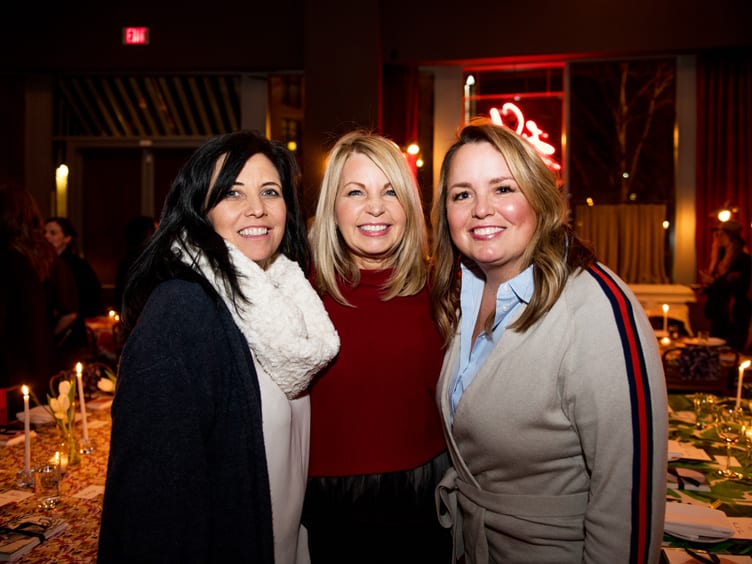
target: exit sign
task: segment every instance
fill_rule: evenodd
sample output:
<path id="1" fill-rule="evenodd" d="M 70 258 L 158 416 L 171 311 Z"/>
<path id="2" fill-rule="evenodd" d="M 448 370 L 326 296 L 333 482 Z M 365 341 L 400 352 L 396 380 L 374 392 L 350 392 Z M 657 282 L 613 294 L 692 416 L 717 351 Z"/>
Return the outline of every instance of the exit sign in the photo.
<path id="1" fill-rule="evenodd" d="M 149 45 L 149 27 L 124 27 L 123 32 L 122 41 L 124 45 Z"/>

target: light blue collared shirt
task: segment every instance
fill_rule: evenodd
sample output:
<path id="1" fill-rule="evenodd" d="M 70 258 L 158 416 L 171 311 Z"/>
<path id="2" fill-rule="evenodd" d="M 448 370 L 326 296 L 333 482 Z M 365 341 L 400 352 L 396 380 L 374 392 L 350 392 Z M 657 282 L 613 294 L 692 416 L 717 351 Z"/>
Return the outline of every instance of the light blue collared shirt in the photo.
<path id="1" fill-rule="evenodd" d="M 473 331 L 479 311 L 485 281 L 462 264 L 462 279 L 460 299 L 461 310 L 460 329 L 460 357 L 458 370 L 449 389 L 450 393 L 451 414 L 453 418 L 460 398 L 499 341 L 513 314 L 523 303 L 528 304 L 534 291 L 533 269 L 532 265 L 510 280 L 501 284 L 498 289 L 495 317 L 491 336 L 485 331 L 481 331 L 473 345 L 472 340 Z"/>

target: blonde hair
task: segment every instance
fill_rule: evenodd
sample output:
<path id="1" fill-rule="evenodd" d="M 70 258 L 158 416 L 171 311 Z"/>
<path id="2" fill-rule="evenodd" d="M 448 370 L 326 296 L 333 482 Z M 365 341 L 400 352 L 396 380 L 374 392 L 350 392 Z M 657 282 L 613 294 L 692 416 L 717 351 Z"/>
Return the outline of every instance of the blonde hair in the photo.
<path id="1" fill-rule="evenodd" d="M 520 331 L 526 330 L 551 308 L 559 296 L 570 273 L 579 268 L 584 268 L 596 260 L 592 252 L 576 238 L 567 224 L 568 213 L 564 199 L 558 187 L 555 175 L 551 172 L 530 143 L 508 128 L 494 124 L 486 118 L 475 118 L 460 130 L 458 140 L 450 147 L 443 160 L 439 182 L 439 193 L 435 201 L 432 218 L 434 231 L 432 296 L 435 313 L 440 330 L 448 343 L 459 324 L 460 261 L 465 260 L 451 239 L 446 213 L 447 181 L 453 158 L 459 148 L 470 143 L 488 142 L 503 156 L 514 179 L 536 215 L 537 227 L 529 244 L 523 255 L 523 269 L 532 264 L 535 289 L 528 307 L 509 328 Z M 488 329 L 493 320 L 493 316 L 486 321 Z M 468 267 L 476 267 L 468 261 Z"/>
<path id="2" fill-rule="evenodd" d="M 385 285 L 383 299 L 388 300 L 397 296 L 415 295 L 425 286 L 427 278 L 427 266 L 428 240 L 420 192 L 403 154 L 394 142 L 380 135 L 363 131 L 353 131 L 342 136 L 330 151 L 318 201 L 313 225 L 309 234 L 314 256 L 315 272 L 315 284 L 320 293 L 329 293 L 336 301 L 350 306 L 338 288 L 338 277 L 355 287 L 360 281 L 359 269 L 336 224 L 335 213 L 335 203 L 345 163 L 351 155 L 355 153 L 365 155 L 385 174 L 405 212 L 406 222 L 404 235 L 384 267 L 393 269 L 393 273 Z"/>

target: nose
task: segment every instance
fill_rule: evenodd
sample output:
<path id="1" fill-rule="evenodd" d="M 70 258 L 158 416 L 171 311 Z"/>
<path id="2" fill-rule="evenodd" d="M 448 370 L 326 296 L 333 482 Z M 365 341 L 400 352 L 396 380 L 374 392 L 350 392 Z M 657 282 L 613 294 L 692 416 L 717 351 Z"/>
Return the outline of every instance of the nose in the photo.
<path id="1" fill-rule="evenodd" d="M 244 213 L 246 216 L 255 217 L 261 217 L 266 214 L 262 199 L 256 195 L 252 195 L 248 197 L 246 203 Z"/>
<path id="2" fill-rule="evenodd" d="M 367 206 L 367 212 L 371 215 L 378 216 L 384 213 L 384 204 L 382 199 L 379 195 L 368 197 Z"/>
<path id="3" fill-rule="evenodd" d="M 476 195 L 475 205 L 473 207 L 473 215 L 478 218 L 483 218 L 493 214 L 493 207 L 489 202 L 488 198 L 482 195 Z"/>

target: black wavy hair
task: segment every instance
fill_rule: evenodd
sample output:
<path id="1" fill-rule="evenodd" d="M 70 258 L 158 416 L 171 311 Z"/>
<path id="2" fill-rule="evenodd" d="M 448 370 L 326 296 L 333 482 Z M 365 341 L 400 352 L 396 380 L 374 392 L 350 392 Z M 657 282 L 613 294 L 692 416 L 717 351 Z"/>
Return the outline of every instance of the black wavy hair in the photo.
<path id="1" fill-rule="evenodd" d="M 150 294 L 160 282 L 177 277 L 197 280 L 216 298 L 216 293 L 204 279 L 183 264 L 172 249 L 173 243 L 183 240 L 202 251 L 235 300 L 246 300 L 238 284 L 238 274 L 232 265 L 225 242 L 207 219 L 207 213 L 225 197 L 248 160 L 256 154 L 263 154 L 270 160 L 279 174 L 286 211 L 285 232 L 278 251 L 299 264 L 306 275 L 310 274 L 311 254 L 304 220 L 299 202 L 300 172 L 294 155 L 278 142 L 272 141 L 255 131 L 241 130 L 211 139 L 197 150 L 180 169 L 167 195 L 157 230 L 133 266 L 125 287 L 123 321 L 127 333 L 133 328 Z M 222 165 L 212 186 L 216 165 L 221 159 Z"/>

